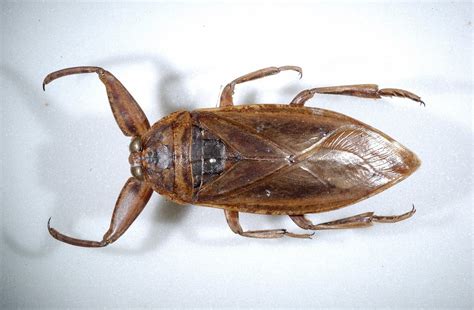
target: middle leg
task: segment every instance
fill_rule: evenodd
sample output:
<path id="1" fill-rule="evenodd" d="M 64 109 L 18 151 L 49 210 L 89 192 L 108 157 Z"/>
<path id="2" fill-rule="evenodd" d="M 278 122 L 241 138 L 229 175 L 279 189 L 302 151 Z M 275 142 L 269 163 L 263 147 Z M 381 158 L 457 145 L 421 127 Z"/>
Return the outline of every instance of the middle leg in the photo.
<path id="1" fill-rule="evenodd" d="M 286 236 L 297 238 L 311 238 L 312 234 L 298 234 L 289 232 L 284 229 L 261 230 L 251 231 L 244 231 L 241 226 L 239 220 L 239 213 L 236 211 L 224 210 L 227 222 L 229 226 L 233 232 L 242 236 L 256 238 L 280 238 Z"/>
<path id="2" fill-rule="evenodd" d="M 283 66 L 281 67 L 271 67 L 265 68 L 249 73 L 234 80 L 226 85 L 223 90 L 220 99 L 220 107 L 233 106 L 233 98 L 234 90 L 236 85 L 242 83 L 257 79 L 276 74 L 282 71 L 289 70 L 297 71 L 300 75 L 300 79 L 302 76 L 302 68 L 295 66 Z"/>

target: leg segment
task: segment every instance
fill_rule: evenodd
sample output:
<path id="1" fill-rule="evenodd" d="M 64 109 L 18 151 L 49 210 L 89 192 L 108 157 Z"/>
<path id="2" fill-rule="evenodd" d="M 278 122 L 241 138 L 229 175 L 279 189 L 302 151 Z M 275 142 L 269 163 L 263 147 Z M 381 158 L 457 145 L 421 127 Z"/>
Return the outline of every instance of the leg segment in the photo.
<path id="1" fill-rule="evenodd" d="M 327 87 L 315 88 L 302 91 L 291 101 L 290 105 L 295 106 L 303 106 L 308 99 L 312 98 L 316 94 L 323 94 L 344 95 L 368 98 L 379 99 L 383 96 L 390 96 L 401 97 L 410 99 L 425 105 L 425 104 L 420 97 L 408 91 L 400 89 L 390 88 L 379 89 L 377 85 L 373 84 L 363 84 L 359 85 L 353 85 L 341 86 Z"/>
<path id="2" fill-rule="evenodd" d="M 300 79 L 302 76 L 302 68 L 295 66 L 283 66 L 281 67 L 270 67 L 258 70 L 245 75 L 238 78 L 226 85 L 222 92 L 220 99 L 220 107 L 229 106 L 233 106 L 233 97 L 235 85 L 257 79 L 276 74 L 282 71 L 289 70 L 297 71 L 300 75 Z"/>
<path id="3" fill-rule="evenodd" d="M 105 86 L 112 111 L 117 123 L 125 136 L 142 136 L 150 127 L 149 123 L 144 113 L 135 100 L 121 83 L 109 72 L 99 67 L 83 66 L 64 69 L 51 73 L 44 78 L 43 87 L 54 80 L 69 75 L 88 73 L 97 73 L 100 79 Z"/>
<path id="4" fill-rule="evenodd" d="M 144 208 L 152 193 L 152 189 L 144 183 L 134 178 L 130 178 L 124 186 L 119 196 L 114 209 L 110 226 L 108 230 L 104 235 L 102 241 L 92 241 L 73 238 L 60 233 L 55 229 L 50 226 L 50 221 L 48 221 L 48 229 L 51 236 L 58 240 L 72 245 L 86 247 L 103 247 L 115 241 L 128 229 Z"/>
<path id="5" fill-rule="evenodd" d="M 263 230 L 251 231 L 243 231 L 243 230 L 239 222 L 239 213 L 235 211 L 224 210 L 227 222 L 229 226 L 233 232 L 242 236 L 256 238 L 280 238 L 286 235 L 287 236 L 297 238 L 311 238 L 312 234 L 297 234 L 288 232 L 284 229 Z"/>
<path id="6" fill-rule="evenodd" d="M 413 205 L 412 210 L 408 212 L 401 215 L 391 216 L 376 216 L 373 212 L 369 212 L 329 222 L 318 224 L 314 224 L 308 219 L 303 215 L 290 215 L 290 217 L 294 222 L 298 226 L 304 229 L 311 230 L 341 229 L 350 228 L 359 228 L 371 226 L 374 222 L 389 223 L 393 223 L 401 221 L 410 218 L 416 211 Z"/>

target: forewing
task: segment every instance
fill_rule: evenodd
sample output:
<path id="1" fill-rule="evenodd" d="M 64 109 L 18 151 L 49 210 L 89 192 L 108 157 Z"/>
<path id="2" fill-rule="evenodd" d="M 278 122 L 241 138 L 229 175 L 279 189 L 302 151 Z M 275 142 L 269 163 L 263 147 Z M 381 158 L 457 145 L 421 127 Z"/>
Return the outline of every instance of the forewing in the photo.
<path id="1" fill-rule="evenodd" d="M 195 198 L 195 201 L 212 201 L 229 193 L 243 188 L 254 183 L 277 170 L 287 164 L 287 159 L 292 153 L 284 149 L 285 148 L 261 135 L 255 130 L 236 121 L 215 113 L 203 112 L 204 113 L 195 114 L 195 118 L 200 127 L 210 132 L 221 140 L 226 146 L 228 154 L 232 153 L 239 158 L 233 160 L 233 164 L 227 166 L 227 170 L 219 177 L 200 188 Z"/>
<path id="2" fill-rule="evenodd" d="M 272 105 L 267 104 L 263 105 L 237 106 L 225 109 L 211 110 L 212 114 L 234 124 L 238 124 L 238 129 L 258 136 L 264 141 L 270 142 L 286 152 L 290 152 L 293 154 L 298 154 L 322 139 L 330 132 L 345 124 L 349 125 L 352 119 L 343 115 L 319 109 L 301 108 L 291 107 L 287 105 Z M 217 126 L 214 128 L 219 132 L 223 130 Z M 236 135 L 235 130 L 229 135 Z"/>
<path id="3" fill-rule="evenodd" d="M 196 115 L 198 121 L 200 126 L 208 130 L 225 142 L 227 146 L 236 151 L 244 158 L 252 159 L 267 158 L 283 158 L 289 155 L 289 154 L 282 145 L 274 142 L 270 139 L 259 132 L 257 128 L 245 125 L 245 120 L 252 116 L 248 113 L 242 113 L 240 118 L 235 119 L 228 116 L 235 113 L 221 113 L 217 112 L 203 112 Z"/>

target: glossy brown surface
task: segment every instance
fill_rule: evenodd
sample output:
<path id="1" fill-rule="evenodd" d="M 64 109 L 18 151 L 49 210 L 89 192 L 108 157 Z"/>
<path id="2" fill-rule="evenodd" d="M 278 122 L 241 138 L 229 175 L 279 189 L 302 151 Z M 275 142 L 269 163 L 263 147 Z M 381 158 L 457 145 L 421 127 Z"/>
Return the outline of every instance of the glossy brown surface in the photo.
<path id="1" fill-rule="evenodd" d="M 63 234 L 48 225 L 49 232 L 56 239 L 76 246 L 101 247 L 117 240 L 130 226 L 145 206 L 153 190 L 176 202 L 214 207 L 223 209 L 229 226 L 233 232 L 243 236 L 257 238 L 278 238 L 284 236 L 299 238 L 310 238 L 312 234 L 291 233 L 284 229 L 244 231 L 239 223 L 239 212 L 288 215 L 300 228 L 312 230 L 367 227 L 374 222 L 392 223 L 409 218 L 415 213 L 415 209 L 402 215 L 380 216 L 370 212 L 321 224 L 314 224 L 305 218 L 304 214 L 334 210 L 367 198 L 399 182 L 414 172 L 421 163 L 415 154 L 385 134 L 353 118 L 328 110 L 304 107 L 305 102 L 317 94 L 346 95 L 378 99 L 384 96 L 404 97 L 424 104 L 418 96 L 408 91 L 392 88 L 379 89 L 376 84 L 366 84 L 317 88 L 302 91 L 288 104 L 263 104 L 233 106 L 233 95 L 236 85 L 288 70 L 302 74 L 301 68 L 294 66 L 264 68 L 239 77 L 225 86 L 221 95 L 220 108 L 176 112 L 165 117 L 150 127 L 144 113 L 123 85 L 110 72 L 98 67 L 74 67 L 53 72 L 44 79 L 43 86 L 60 77 L 75 74 L 96 72 L 106 88 L 110 105 L 117 123 L 124 134 L 132 137 L 129 160 L 132 175 L 121 191 L 114 210 L 109 230 L 105 234 L 102 241 L 76 239 Z"/>

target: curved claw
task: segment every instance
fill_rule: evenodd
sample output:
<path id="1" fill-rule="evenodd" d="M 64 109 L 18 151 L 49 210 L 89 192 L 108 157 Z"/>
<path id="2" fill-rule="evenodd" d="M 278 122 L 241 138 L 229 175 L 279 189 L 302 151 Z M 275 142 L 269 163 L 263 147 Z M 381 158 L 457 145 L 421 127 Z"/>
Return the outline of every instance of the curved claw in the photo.
<path id="1" fill-rule="evenodd" d="M 71 237 L 68 236 L 58 232 L 58 231 L 50 226 L 51 216 L 48 221 L 48 230 L 51 236 L 59 241 L 67 243 L 72 245 L 84 247 L 102 247 L 107 246 L 108 242 L 103 240 L 99 242 L 100 241 L 96 241 L 84 240 Z"/>
<path id="2" fill-rule="evenodd" d="M 279 72 L 287 70 L 290 70 L 298 72 L 299 76 L 299 78 L 300 80 L 303 76 L 303 72 L 301 67 L 297 66 L 280 66 L 282 67 L 278 67 Z"/>

